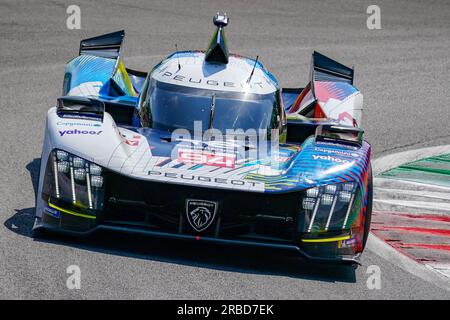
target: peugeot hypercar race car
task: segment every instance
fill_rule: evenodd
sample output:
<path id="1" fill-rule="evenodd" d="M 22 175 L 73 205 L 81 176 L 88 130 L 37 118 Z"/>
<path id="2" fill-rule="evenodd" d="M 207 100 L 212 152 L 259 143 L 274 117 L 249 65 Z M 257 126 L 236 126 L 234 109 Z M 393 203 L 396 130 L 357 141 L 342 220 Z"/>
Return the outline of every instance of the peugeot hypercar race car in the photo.
<path id="1" fill-rule="evenodd" d="M 228 21 L 227 15 L 217 14 L 214 18 L 215 30 L 207 51 L 176 51 L 159 63 L 148 73 L 128 69 L 124 66 L 121 52 L 124 30 L 80 41 L 79 55 L 66 65 L 63 86 L 63 96 L 57 99 L 57 105 L 48 111 L 39 177 L 34 232 L 55 231 L 82 236 L 103 229 L 190 240 L 295 250 L 303 257 L 314 260 L 355 262 L 363 251 L 369 231 L 372 204 L 371 147 L 362 137 L 362 94 L 353 86 L 354 70 L 317 52 L 313 52 L 309 83 L 303 88 L 280 88 L 276 79 L 259 60 L 229 53 L 224 31 Z"/>

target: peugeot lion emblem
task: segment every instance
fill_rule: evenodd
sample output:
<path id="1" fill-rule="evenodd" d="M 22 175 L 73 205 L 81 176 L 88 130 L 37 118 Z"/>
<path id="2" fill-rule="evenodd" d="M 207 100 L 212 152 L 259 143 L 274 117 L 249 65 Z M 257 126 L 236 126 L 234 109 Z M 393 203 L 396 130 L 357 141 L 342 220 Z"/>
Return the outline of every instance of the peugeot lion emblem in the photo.
<path id="1" fill-rule="evenodd" d="M 214 220 L 216 214 L 217 208 L 217 204 L 216 202 L 200 200 L 190 199 L 186 199 L 186 213 L 188 222 L 195 231 L 200 232 L 208 228 Z"/>

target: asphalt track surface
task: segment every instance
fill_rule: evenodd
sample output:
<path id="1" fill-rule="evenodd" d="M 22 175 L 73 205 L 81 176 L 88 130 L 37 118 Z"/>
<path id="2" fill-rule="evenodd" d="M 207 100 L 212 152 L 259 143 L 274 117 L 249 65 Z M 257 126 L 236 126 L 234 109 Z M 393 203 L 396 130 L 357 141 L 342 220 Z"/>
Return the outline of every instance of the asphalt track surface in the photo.
<path id="1" fill-rule="evenodd" d="M 373 1 L 178 1 L 140 1 L 127 3 L 116 0 L 75 1 L 81 8 L 81 30 L 67 30 L 66 25 L 66 7 L 74 2 L 0 0 L 0 298 L 62 299 L 67 298 L 179 298 L 197 299 L 262 298 L 287 299 L 336 298 L 340 299 L 369 298 L 393 299 L 450 298 L 450 293 L 406 271 L 371 250 L 365 251 L 360 268 L 310 265 L 300 262 L 293 256 L 266 250 L 240 249 L 158 240 L 114 234 L 102 234 L 88 241 L 59 238 L 33 240 L 31 233 L 34 211 L 34 200 L 46 112 L 61 92 L 64 64 L 77 54 L 79 39 L 125 28 L 127 33 L 124 53 L 126 65 L 132 68 L 147 70 L 173 50 L 176 42 L 179 49 L 205 49 L 213 31 L 211 16 L 218 10 L 224 10 L 230 15 L 230 24 L 226 29 L 231 51 L 251 56 L 259 56 L 278 78 L 282 86 L 301 86 L 307 83 L 311 52 L 317 50 L 356 68 L 356 84 L 364 94 L 366 138 L 372 143 L 375 157 L 401 150 L 448 143 L 450 137 L 448 104 L 450 29 L 450 3 L 446 1 L 375 1 L 381 8 L 382 30 L 368 30 L 366 26 L 366 9 Z M 66 286 L 66 267 L 77 264 L 81 269 L 81 290 L 68 290 Z M 370 291 L 366 285 L 369 265 L 377 265 L 381 268 L 382 289 Z"/>

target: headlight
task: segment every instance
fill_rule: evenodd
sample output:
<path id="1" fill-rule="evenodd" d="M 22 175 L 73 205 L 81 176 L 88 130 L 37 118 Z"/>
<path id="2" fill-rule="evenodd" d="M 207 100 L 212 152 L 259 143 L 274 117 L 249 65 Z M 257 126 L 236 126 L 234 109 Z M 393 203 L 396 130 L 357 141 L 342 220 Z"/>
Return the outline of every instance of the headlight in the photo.
<path id="1" fill-rule="evenodd" d="M 51 198 L 58 200 L 73 206 L 81 210 L 95 210 L 99 211 L 103 209 L 104 189 L 104 180 L 103 171 L 101 167 L 85 159 L 76 156 L 62 150 L 53 150 L 50 155 L 46 171 L 46 175 L 44 187 L 44 193 Z"/>
<path id="2" fill-rule="evenodd" d="M 324 189 L 325 193 L 334 194 L 335 194 L 337 190 L 337 186 L 335 185 L 326 185 Z"/>
<path id="3" fill-rule="evenodd" d="M 299 232 L 317 233 L 329 231 L 341 231 L 349 228 L 352 218 L 352 208 L 355 198 L 359 191 L 355 182 L 347 182 L 345 183 L 335 184 L 318 187 L 314 187 L 306 190 L 305 195 L 301 201 L 301 208 L 300 219 Z"/>
<path id="4" fill-rule="evenodd" d="M 73 166 L 77 168 L 81 168 L 85 167 L 85 160 L 81 158 L 77 157 L 73 157 L 72 160 L 73 162 Z"/>
<path id="5" fill-rule="evenodd" d="M 313 188 L 311 188 L 306 191 L 308 197 L 317 198 L 317 197 L 319 193 L 319 188 L 317 187 Z"/>

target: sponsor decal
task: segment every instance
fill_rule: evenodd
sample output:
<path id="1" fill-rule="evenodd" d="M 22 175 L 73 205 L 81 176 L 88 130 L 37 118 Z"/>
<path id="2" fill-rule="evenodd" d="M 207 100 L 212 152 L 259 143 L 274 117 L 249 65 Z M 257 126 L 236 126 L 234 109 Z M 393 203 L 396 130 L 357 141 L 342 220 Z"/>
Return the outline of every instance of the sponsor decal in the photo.
<path id="1" fill-rule="evenodd" d="M 56 218 L 60 218 L 60 211 L 53 208 L 47 207 L 45 207 L 44 210 L 45 213 L 52 216 Z"/>
<path id="2" fill-rule="evenodd" d="M 100 135 L 102 132 L 102 130 L 99 131 L 95 130 L 82 130 L 75 129 L 71 130 L 67 130 L 59 131 L 59 133 L 61 137 L 65 135 Z"/>
<path id="3" fill-rule="evenodd" d="M 359 149 L 359 147 L 347 145 L 343 146 L 345 145 L 337 143 L 321 141 L 317 141 L 316 144 L 317 145 L 321 145 L 333 147 L 338 148 L 345 148 L 349 150 L 355 150 L 355 151 Z"/>
<path id="4" fill-rule="evenodd" d="M 345 150 L 327 149 L 319 147 L 315 147 L 314 150 L 320 152 L 331 154 L 336 154 L 338 155 L 351 157 L 358 158 L 359 156 L 359 154 L 355 152 L 345 151 Z"/>
<path id="5" fill-rule="evenodd" d="M 125 137 L 124 142 L 128 145 L 135 147 L 139 146 L 139 145 L 141 141 L 141 136 L 137 135 L 136 135 L 129 139 Z"/>
<path id="6" fill-rule="evenodd" d="M 231 168 L 235 168 L 236 156 L 233 154 L 229 154 L 215 153 L 206 151 L 189 149 L 178 149 L 178 161 L 180 162 L 187 163 L 200 164 L 212 166 Z"/>
<path id="7" fill-rule="evenodd" d="M 186 216 L 189 223 L 194 230 L 198 232 L 204 231 L 206 229 L 211 225 L 214 220 L 217 210 L 217 202 L 191 199 L 186 199 Z"/>
<path id="8" fill-rule="evenodd" d="M 313 159 L 315 160 L 319 160 L 330 161 L 336 163 L 340 163 L 344 164 L 351 163 L 351 161 L 343 159 L 342 159 L 328 155 L 327 156 L 323 155 L 312 155 Z"/>
<path id="9" fill-rule="evenodd" d="M 260 81 L 256 82 L 247 83 L 247 82 L 242 83 L 238 83 L 231 81 L 220 81 L 198 77 L 191 77 L 187 75 L 183 75 L 176 73 L 176 74 L 169 71 L 165 71 L 165 72 L 161 74 L 161 77 L 168 78 L 175 82 L 176 81 L 187 83 L 196 84 L 202 84 L 213 87 L 237 88 L 256 88 L 254 87 L 260 88 L 264 88 L 264 83 Z"/>
<path id="10" fill-rule="evenodd" d="M 340 240 L 338 244 L 339 248 L 344 248 L 355 247 L 357 245 L 358 241 L 359 240 L 355 237 L 345 240 Z"/>
<path id="11" fill-rule="evenodd" d="M 236 179 L 231 179 L 216 177 L 211 177 L 186 173 L 180 173 L 167 171 L 165 172 L 155 170 L 151 170 L 147 172 L 149 176 L 169 178 L 168 180 L 184 181 L 195 181 L 199 183 L 206 182 L 222 184 L 230 186 L 249 186 L 255 188 L 261 187 L 263 189 L 265 185 L 264 182 L 255 181 L 251 181 Z"/>
<path id="12" fill-rule="evenodd" d="M 97 123 L 81 122 L 64 122 L 60 121 L 56 123 L 58 124 L 56 125 L 61 126 L 69 126 L 74 127 L 72 126 L 89 127 L 101 127 L 101 124 Z"/>

